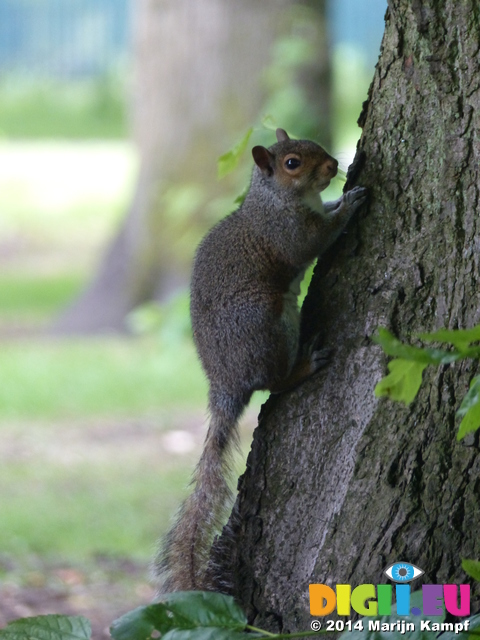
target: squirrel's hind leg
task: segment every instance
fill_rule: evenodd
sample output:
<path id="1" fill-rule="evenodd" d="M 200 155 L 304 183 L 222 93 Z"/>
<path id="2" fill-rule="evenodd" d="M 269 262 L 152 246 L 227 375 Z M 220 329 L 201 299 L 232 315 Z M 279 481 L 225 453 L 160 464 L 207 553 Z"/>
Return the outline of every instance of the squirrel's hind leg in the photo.
<path id="1" fill-rule="evenodd" d="M 294 388 L 328 364 L 333 350 L 328 348 L 314 350 L 310 349 L 303 355 L 299 359 L 288 376 L 288 377 L 272 386 L 270 389 L 271 393 L 282 393 L 290 390 Z"/>

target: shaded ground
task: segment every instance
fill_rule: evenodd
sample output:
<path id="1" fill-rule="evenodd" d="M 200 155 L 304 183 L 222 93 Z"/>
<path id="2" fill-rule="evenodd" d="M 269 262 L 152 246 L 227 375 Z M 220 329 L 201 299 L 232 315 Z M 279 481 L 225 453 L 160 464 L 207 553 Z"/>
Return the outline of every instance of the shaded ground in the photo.
<path id="1" fill-rule="evenodd" d="M 76 566 L 60 562 L 38 559 L 30 559 L 28 571 L 17 561 L 7 558 L 0 559 L 0 570 L 5 576 L 0 588 L 0 628 L 5 626 L 9 621 L 19 618 L 53 613 L 68 615 L 83 615 L 89 619 L 92 625 L 92 640 L 103 640 L 110 637 L 109 627 L 113 620 L 133 608 L 150 603 L 154 595 L 153 589 L 148 582 L 148 566 L 130 560 L 98 557 L 88 567 Z"/>

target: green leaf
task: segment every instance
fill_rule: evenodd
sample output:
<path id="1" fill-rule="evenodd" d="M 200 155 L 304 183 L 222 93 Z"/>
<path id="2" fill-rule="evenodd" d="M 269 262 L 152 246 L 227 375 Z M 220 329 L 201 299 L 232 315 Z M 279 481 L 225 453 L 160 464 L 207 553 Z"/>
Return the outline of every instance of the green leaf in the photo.
<path id="1" fill-rule="evenodd" d="M 462 567 L 465 572 L 468 575 L 478 582 L 480 582 L 480 562 L 472 560 L 466 559 L 462 559 Z"/>
<path id="2" fill-rule="evenodd" d="M 5 628 L 0 630 L 0 640 L 88 640 L 91 636 L 91 626 L 89 621 L 85 618 L 81 616 L 46 615 L 19 619 L 8 624 Z"/>
<path id="3" fill-rule="evenodd" d="M 470 383 L 469 390 L 463 399 L 460 407 L 457 412 L 457 417 L 462 417 L 466 415 L 470 409 L 474 407 L 479 403 L 480 399 L 480 376 L 477 376 L 472 379 Z"/>
<path id="4" fill-rule="evenodd" d="M 250 184 L 247 184 L 240 194 L 235 198 L 234 203 L 234 204 L 241 205 L 245 199 L 246 196 L 250 188 Z"/>
<path id="5" fill-rule="evenodd" d="M 464 353 L 456 351 L 448 352 L 438 349 L 422 348 L 404 344 L 394 336 L 385 328 L 379 327 L 378 332 L 378 336 L 373 336 L 373 341 L 381 346 L 388 355 L 406 360 L 437 365 L 450 363 L 465 357 Z"/>
<path id="6" fill-rule="evenodd" d="M 469 622 L 469 630 L 455 633 L 455 631 L 447 631 L 443 633 L 439 636 L 439 640 L 478 640 L 480 636 L 479 637 L 480 625 L 480 614 L 475 615 L 468 618 L 457 621 L 460 622 Z M 473 630 L 476 633 L 472 633 Z"/>
<path id="7" fill-rule="evenodd" d="M 170 593 L 162 603 L 175 615 L 183 616 L 189 619 L 193 626 L 217 626 L 235 629 L 244 629 L 247 624 L 247 619 L 245 614 L 241 608 L 236 603 L 233 597 L 214 592 L 194 591 Z"/>
<path id="8" fill-rule="evenodd" d="M 468 434 L 468 433 L 476 431 L 480 426 L 480 376 L 476 376 L 471 381 L 469 390 L 464 398 L 460 407 L 457 413 L 457 417 L 463 417 L 457 436 L 457 440 L 460 440 Z"/>
<path id="9" fill-rule="evenodd" d="M 152 605 L 144 607 L 140 607 L 127 613 L 113 622 L 110 628 L 111 636 L 116 640 L 145 640 L 152 637 L 152 633 L 156 630 L 165 633 L 174 627 L 174 623 L 169 616 L 168 611 L 164 607 L 157 605 Z"/>
<path id="10" fill-rule="evenodd" d="M 262 127 L 268 130 L 274 131 L 275 132 L 278 127 L 278 125 L 275 120 L 273 116 L 269 114 L 267 114 L 262 117 L 261 123 Z"/>
<path id="11" fill-rule="evenodd" d="M 480 325 L 477 325 L 471 329 L 461 330 L 451 330 L 441 329 L 432 333 L 424 333 L 419 336 L 422 340 L 431 341 L 443 342 L 452 344 L 460 350 L 463 351 L 467 349 L 470 343 L 480 341 Z"/>
<path id="12" fill-rule="evenodd" d="M 388 364 L 389 374 L 378 383 L 375 388 L 375 397 L 387 396 L 393 400 L 404 402 L 407 405 L 411 403 L 417 394 L 422 381 L 422 374 L 428 363 L 411 361 L 402 359 L 395 359 Z"/>
<path id="13" fill-rule="evenodd" d="M 470 632 L 468 635 L 468 640 L 479 640 L 480 634 L 480 613 L 477 614 L 467 619 L 470 621 Z M 459 634 L 464 637 L 460 640 L 464 640 L 468 633 Z"/>
<path id="14" fill-rule="evenodd" d="M 116 640 L 145 640 L 151 637 L 153 631 L 157 630 L 163 634 L 175 630 L 190 630 L 202 628 L 220 628 L 221 630 L 240 631 L 245 629 L 247 622 L 245 614 L 232 597 L 217 593 L 196 591 L 167 594 L 162 602 L 145 607 L 141 607 L 126 614 L 114 622 L 111 628 L 111 635 Z"/>
<path id="15" fill-rule="evenodd" d="M 468 410 L 461 422 L 459 428 L 457 435 L 457 441 L 462 440 L 468 433 L 475 432 L 480 426 L 480 404 L 475 405 L 475 406 Z"/>
<path id="16" fill-rule="evenodd" d="M 254 129 L 250 127 L 242 139 L 237 143 L 227 152 L 219 157 L 218 161 L 217 170 L 218 179 L 221 179 L 233 171 L 237 166 L 241 156 L 244 152 L 247 146 Z"/>

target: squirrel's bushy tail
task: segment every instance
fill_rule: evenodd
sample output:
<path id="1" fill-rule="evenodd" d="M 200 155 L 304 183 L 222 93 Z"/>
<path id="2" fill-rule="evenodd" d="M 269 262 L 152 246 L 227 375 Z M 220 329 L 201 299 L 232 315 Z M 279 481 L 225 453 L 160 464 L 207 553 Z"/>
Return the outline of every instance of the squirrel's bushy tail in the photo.
<path id="1" fill-rule="evenodd" d="M 166 536 L 155 562 L 154 570 L 160 593 L 184 590 L 214 590 L 207 577 L 207 569 L 211 547 L 215 533 L 220 530 L 232 502 L 232 492 L 229 485 L 231 453 L 238 440 L 237 429 L 237 422 L 249 399 L 250 394 L 235 397 L 222 393 L 217 393 L 212 390 L 210 394 L 210 408 L 211 418 L 202 454 L 192 478 L 193 492 L 186 498 L 177 515 L 175 523 Z"/>

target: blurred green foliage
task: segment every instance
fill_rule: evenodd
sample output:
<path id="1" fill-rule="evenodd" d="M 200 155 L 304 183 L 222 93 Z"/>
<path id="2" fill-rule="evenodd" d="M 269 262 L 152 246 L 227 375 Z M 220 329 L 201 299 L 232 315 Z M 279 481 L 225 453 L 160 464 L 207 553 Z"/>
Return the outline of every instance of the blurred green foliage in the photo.
<path id="1" fill-rule="evenodd" d="M 177 346 L 191 341 L 192 332 L 189 311 L 189 291 L 182 291 L 177 293 L 167 302 L 163 304 L 152 302 L 147 303 L 137 308 L 127 318 L 127 325 L 136 335 L 144 335 L 153 334 L 158 336 L 161 345 Z"/>
<path id="2" fill-rule="evenodd" d="M 373 77 L 373 69 L 368 68 L 360 52 L 347 46 L 335 48 L 332 55 L 332 66 L 333 96 L 332 117 L 333 147 L 336 153 L 349 149 L 355 148 L 356 144 L 361 132 L 357 124 L 357 120 L 360 115 L 362 104 L 368 98 L 368 90 Z M 340 156 L 339 161 L 345 171 L 348 167 L 344 163 L 344 158 Z"/>
<path id="3" fill-rule="evenodd" d="M 4 556 L 25 557 L 32 554 L 83 561 L 98 553 L 125 555 L 146 559 L 152 555 L 152 546 L 168 525 L 170 515 L 184 494 L 189 474 L 197 454 L 195 445 L 187 458 L 181 452 L 173 455 L 162 445 L 162 433 L 169 429 L 186 429 L 187 440 L 194 442 L 189 428 L 190 414 L 197 415 L 195 423 L 200 429 L 207 388 L 192 345 L 184 340 L 180 343 L 149 336 L 136 338 L 56 339 L 37 334 L 14 339 L 1 334 L 3 326 L 9 328 L 13 319 L 30 320 L 51 317 L 74 295 L 78 285 L 77 276 L 50 277 L 35 280 L 24 278 L 0 279 L 0 330 L 2 354 L 0 372 L 0 427 L 2 434 L 0 491 L 4 497 L 0 525 L 0 548 Z"/>
<path id="4" fill-rule="evenodd" d="M 98 79 L 64 83 L 51 81 L 18 80 L 13 78 L 4 79 L 0 84 L 0 136 L 11 138 L 124 138 L 128 132 L 127 107 L 125 97 L 125 83 L 116 77 L 112 76 Z"/>
<path id="5" fill-rule="evenodd" d="M 319 114 L 322 110 L 309 95 L 308 84 L 316 81 L 320 78 L 314 70 L 319 68 L 320 57 L 323 57 L 324 27 L 321 12 L 315 7 L 304 4 L 292 4 L 284 14 L 285 23 L 289 25 L 283 35 L 277 38 L 272 49 L 271 60 L 263 75 L 263 81 L 266 91 L 264 110 L 273 116 L 274 120 L 293 137 L 313 139 L 328 148 L 327 140 L 317 140 L 319 130 L 326 132 L 327 122 L 319 122 Z"/>

